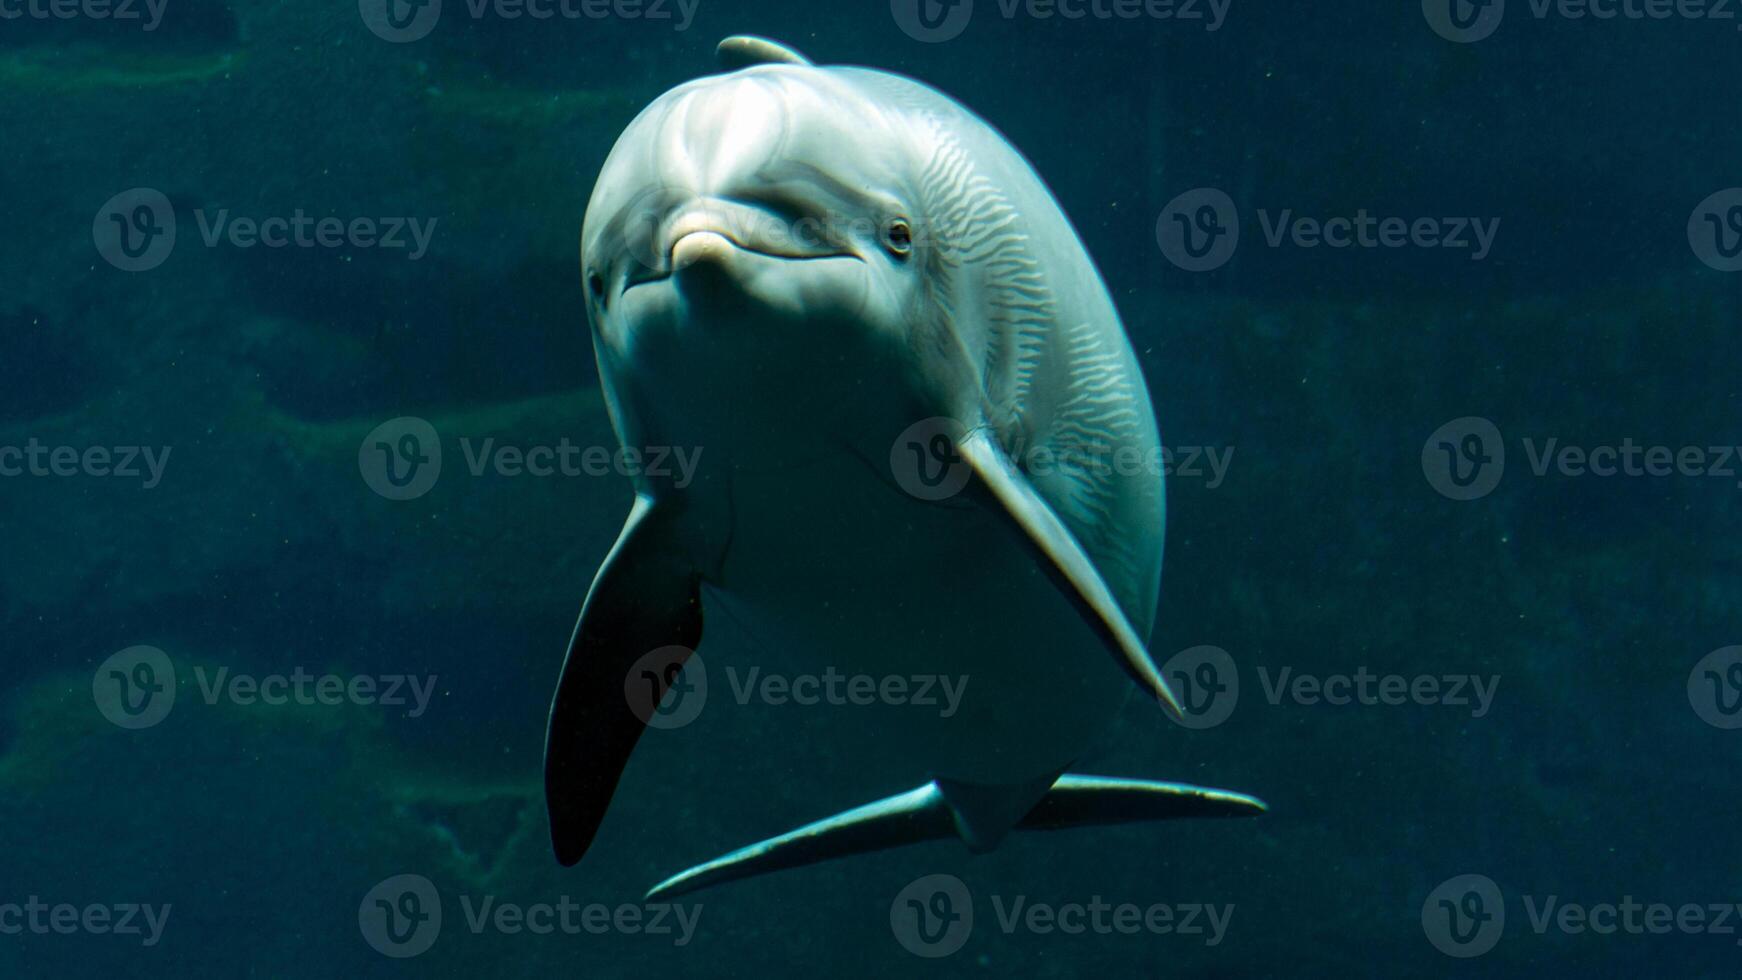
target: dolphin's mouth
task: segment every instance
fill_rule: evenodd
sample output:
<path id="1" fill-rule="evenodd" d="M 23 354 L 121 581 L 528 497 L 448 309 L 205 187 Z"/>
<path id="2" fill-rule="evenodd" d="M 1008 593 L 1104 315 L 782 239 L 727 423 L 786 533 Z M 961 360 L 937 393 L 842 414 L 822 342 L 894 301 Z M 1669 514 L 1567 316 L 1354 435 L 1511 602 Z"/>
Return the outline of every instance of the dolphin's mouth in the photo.
<path id="1" fill-rule="evenodd" d="M 632 265 L 624 290 L 669 279 L 687 266 L 686 253 L 719 249 L 782 261 L 810 261 L 832 259 L 864 260 L 847 242 L 833 241 L 802 223 L 787 223 L 759 209 L 723 202 L 712 202 L 686 211 L 666 223 L 653 240 L 661 243 L 647 259 Z"/>

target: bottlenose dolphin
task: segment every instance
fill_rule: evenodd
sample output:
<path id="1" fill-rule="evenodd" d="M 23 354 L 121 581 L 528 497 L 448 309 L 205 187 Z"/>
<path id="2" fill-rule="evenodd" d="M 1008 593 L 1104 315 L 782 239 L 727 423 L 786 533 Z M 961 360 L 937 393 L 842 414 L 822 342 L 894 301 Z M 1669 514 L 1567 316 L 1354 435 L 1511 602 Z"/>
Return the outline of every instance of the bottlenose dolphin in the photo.
<path id="1" fill-rule="evenodd" d="M 927 85 L 869 68 L 820 67 L 772 40 L 734 36 L 718 48 L 727 70 L 663 94 L 628 126 L 605 162 L 585 215 L 580 254 L 597 365 L 613 428 L 625 447 L 690 446 L 706 450 L 691 484 L 640 473 L 631 510 L 583 605 L 551 709 L 544 770 L 555 853 L 568 866 L 590 847 L 647 716 L 625 697 L 625 680 L 654 650 L 680 651 L 654 677 L 656 696 L 678 679 L 677 664 L 702 641 L 704 610 L 737 618 L 758 638 L 815 653 L 819 663 L 875 675 L 963 675 L 972 687 L 950 718 L 915 712 L 866 732 L 922 785 L 741 849 L 667 879 L 649 894 L 669 895 L 768 871 L 934 838 L 958 837 L 977 852 L 994 848 L 1009 831 L 1264 811 L 1253 796 L 1186 785 L 1068 773 L 1135 683 L 1175 714 L 1179 704 L 1146 648 L 1158 606 L 1164 512 L 1160 441 L 1145 383 L 1104 284 L 1060 207 L 1028 163 L 990 125 Z"/>

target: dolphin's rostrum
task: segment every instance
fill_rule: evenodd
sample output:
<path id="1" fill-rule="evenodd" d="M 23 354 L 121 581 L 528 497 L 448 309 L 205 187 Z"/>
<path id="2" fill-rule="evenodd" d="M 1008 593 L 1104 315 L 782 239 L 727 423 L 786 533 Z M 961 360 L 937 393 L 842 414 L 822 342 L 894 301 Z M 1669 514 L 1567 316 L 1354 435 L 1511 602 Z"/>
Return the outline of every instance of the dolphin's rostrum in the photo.
<path id="1" fill-rule="evenodd" d="M 826 655 L 829 664 L 876 676 L 961 675 L 972 681 L 960 710 L 945 718 L 910 713 L 875 730 L 876 745 L 912 766 L 918 786 L 691 868 L 655 888 L 665 896 L 759 873 L 940 837 L 959 837 L 975 850 L 992 849 L 1011 830 L 1263 812 L 1258 799 L 1218 789 L 1067 773 L 1129 692 L 1131 679 L 1172 712 L 1180 707 L 1146 648 L 1158 604 L 1164 513 L 1160 444 L 1147 389 L 1105 286 L 1057 203 L 1026 161 L 988 124 L 926 85 L 868 68 L 820 67 L 774 41 L 735 36 L 719 46 L 727 71 L 666 93 L 632 122 L 606 161 L 586 213 L 581 257 L 597 363 L 613 426 L 625 446 L 705 446 L 704 460 L 688 486 L 640 473 L 629 518 L 588 593 L 552 706 L 546 756 L 547 798 L 558 860 L 573 865 L 588 851 L 645 721 L 624 696 L 626 675 L 653 650 L 694 651 L 702 641 L 704 610 L 727 612 L 764 640 Z"/>

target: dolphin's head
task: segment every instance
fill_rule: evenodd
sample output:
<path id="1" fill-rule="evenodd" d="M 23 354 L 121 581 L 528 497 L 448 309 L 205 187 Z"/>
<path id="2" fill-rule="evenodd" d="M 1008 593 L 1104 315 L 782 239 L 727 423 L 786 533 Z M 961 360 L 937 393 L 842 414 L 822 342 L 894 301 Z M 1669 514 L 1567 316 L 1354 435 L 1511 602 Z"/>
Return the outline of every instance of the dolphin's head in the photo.
<path id="1" fill-rule="evenodd" d="M 897 350 L 912 344 L 914 325 L 926 304 L 929 240 L 918 194 L 926 161 L 923 145 L 896 111 L 835 70 L 792 64 L 759 66 L 686 84 L 658 99 L 628 127 L 605 163 L 586 213 L 581 253 L 588 312 L 608 390 L 630 384 L 612 374 L 634 374 L 640 387 L 709 400 L 716 410 L 773 390 L 789 411 L 821 410 L 820 401 L 839 400 L 856 384 L 885 383 L 870 376 Z"/>

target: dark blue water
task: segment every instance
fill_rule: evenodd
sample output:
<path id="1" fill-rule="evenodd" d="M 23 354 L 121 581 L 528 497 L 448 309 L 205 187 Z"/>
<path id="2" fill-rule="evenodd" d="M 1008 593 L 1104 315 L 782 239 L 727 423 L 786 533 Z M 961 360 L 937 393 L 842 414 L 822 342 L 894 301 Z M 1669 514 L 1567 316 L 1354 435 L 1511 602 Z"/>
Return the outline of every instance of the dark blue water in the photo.
<path id="1" fill-rule="evenodd" d="M 1734 4 L 1442 2 L 1355 6 L 1138 2 L 644 3 L 425 4 L 0 0 L 0 843 L 0 974 L 19 977 L 1015 976 L 1731 977 L 1742 967 L 1742 869 L 1735 846 L 1742 712 L 1738 355 L 1742 352 L 1742 24 Z M 1160 611 L 1150 650 L 1188 689 L 1187 725 L 1134 697 L 1081 762 L 1084 771 L 1228 786 L 1266 799 L 1266 816 L 1019 833 L 985 856 L 948 840 L 857 856 L 649 904 L 647 886 L 728 849 L 915 785 L 848 706 L 737 704 L 721 672 L 705 715 L 638 746 L 593 852 L 569 870 L 551 856 L 541 769 L 546 711 L 576 611 L 630 504 L 593 359 L 576 245 L 595 176 L 619 133 L 661 91 L 715 70 L 714 44 L 739 32 L 774 36 L 822 63 L 880 67 L 934 84 L 1000 129 L 1051 187 L 1115 297 L 1174 457 Z M 780 670 L 822 669 L 793 651 L 772 651 Z M 390 480 L 373 455 L 406 451 Z"/>

